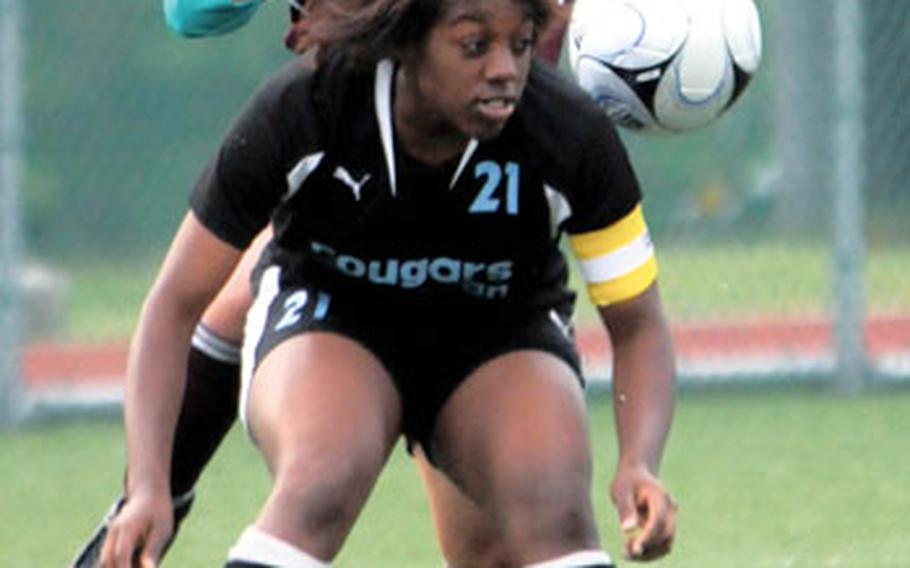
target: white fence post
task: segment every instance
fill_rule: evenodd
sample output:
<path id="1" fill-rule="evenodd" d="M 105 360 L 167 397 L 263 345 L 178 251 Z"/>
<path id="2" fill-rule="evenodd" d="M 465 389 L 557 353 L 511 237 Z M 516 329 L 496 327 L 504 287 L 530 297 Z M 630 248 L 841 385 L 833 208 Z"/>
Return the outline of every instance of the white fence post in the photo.
<path id="1" fill-rule="evenodd" d="M 14 425 L 23 416 L 22 353 L 22 338 L 21 291 L 19 283 L 21 247 L 20 196 L 23 124 L 21 104 L 21 65 L 22 53 L 20 32 L 22 21 L 21 1 L 17 0 L 0 0 L 0 427 Z"/>
<path id="2" fill-rule="evenodd" d="M 864 222 L 865 213 L 864 200 L 865 167 L 864 162 L 865 127 L 864 106 L 864 67 L 863 8 L 858 0 L 841 0 L 834 3 L 835 46 L 835 80 L 834 151 L 835 165 L 832 169 L 834 198 L 834 307 L 834 346 L 836 350 L 836 379 L 839 388 L 846 391 L 857 391 L 862 387 L 867 369 L 864 345 L 864 327 L 865 313 L 864 259 L 865 255 Z"/>

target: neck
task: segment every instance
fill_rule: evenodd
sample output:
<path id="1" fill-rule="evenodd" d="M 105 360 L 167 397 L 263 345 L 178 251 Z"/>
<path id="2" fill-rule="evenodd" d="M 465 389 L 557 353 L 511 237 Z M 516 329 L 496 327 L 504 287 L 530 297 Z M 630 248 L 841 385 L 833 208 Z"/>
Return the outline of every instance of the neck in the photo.
<path id="1" fill-rule="evenodd" d="M 403 148 L 412 158 L 430 165 L 437 165 L 447 162 L 462 153 L 469 140 L 463 134 L 423 103 L 421 95 L 413 81 L 409 80 L 400 66 L 396 74 L 393 107 L 393 112 L 396 135 Z"/>

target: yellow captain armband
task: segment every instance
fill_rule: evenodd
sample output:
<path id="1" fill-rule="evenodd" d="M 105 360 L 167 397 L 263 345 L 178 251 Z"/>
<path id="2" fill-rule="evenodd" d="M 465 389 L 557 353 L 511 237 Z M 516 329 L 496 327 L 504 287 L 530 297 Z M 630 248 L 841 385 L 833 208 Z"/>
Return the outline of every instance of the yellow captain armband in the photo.
<path id="1" fill-rule="evenodd" d="M 595 305 L 604 306 L 632 298 L 642 293 L 655 281 L 657 274 L 657 265 L 653 247 L 640 205 L 619 221 L 602 229 L 569 236 L 570 245 L 579 262 L 582 274 L 588 285 L 589 296 Z"/>

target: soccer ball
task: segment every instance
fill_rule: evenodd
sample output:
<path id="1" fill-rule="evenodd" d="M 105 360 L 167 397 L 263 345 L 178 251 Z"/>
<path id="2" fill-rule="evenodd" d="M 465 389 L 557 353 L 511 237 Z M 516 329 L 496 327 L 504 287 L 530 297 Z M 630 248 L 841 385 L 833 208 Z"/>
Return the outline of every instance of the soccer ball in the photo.
<path id="1" fill-rule="evenodd" d="M 717 118 L 737 100 L 758 68 L 762 49 L 760 21 L 754 0 L 576 0 L 569 27 L 569 63 L 580 85 L 603 107 L 614 122 L 634 130 L 649 132 L 681 132 L 705 126 Z"/>

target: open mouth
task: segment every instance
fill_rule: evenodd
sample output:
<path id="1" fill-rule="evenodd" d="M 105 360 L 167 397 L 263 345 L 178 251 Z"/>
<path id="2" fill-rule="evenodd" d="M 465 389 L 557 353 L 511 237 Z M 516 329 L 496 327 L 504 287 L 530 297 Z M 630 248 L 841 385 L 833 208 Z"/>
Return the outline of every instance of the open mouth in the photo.
<path id="1" fill-rule="evenodd" d="M 493 121 L 502 121 L 508 119 L 514 111 L 516 106 L 516 99 L 513 97 L 501 96 L 503 97 L 491 97 L 478 99 L 476 106 L 479 112 L 487 119 Z"/>

